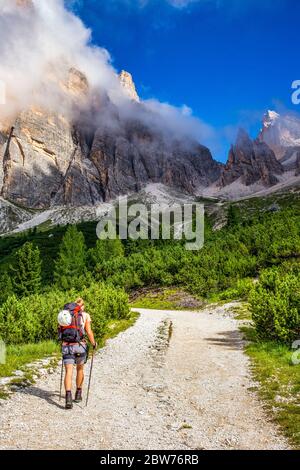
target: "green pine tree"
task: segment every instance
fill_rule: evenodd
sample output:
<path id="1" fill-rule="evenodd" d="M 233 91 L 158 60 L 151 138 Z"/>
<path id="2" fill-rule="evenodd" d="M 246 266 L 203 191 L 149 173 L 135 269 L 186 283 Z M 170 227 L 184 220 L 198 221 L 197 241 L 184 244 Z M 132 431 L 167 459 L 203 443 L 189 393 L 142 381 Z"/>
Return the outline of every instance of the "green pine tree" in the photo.
<path id="1" fill-rule="evenodd" d="M 239 211 L 237 207 L 236 207 L 232 204 L 231 203 L 228 209 L 227 220 L 228 221 L 227 223 L 228 227 L 232 227 L 237 225 L 239 222 Z"/>
<path id="2" fill-rule="evenodd" d="M 54 280 L 57 287 L 65 289 L 80 288 L 85 284 L 87 274 L 86 263 L 86 248 L 84 236 L 77 228 L 76 226 L 69 226 L 60 245 L 58 257 L 55 263 Z"/>
<path id="3" fill-rule="evenodd" d="M 10 268 L 10 276 L 12 284 L 13 292 L 19 297 L 27 296 L 39 292 L 41 288 L 41 277 L 42 261 L 41 261 L 39 248 L 34 246 L 31 242 L 27 242 L 16 252 L 15 259 L 15 263 Z"/>
<path id="4" fill-rule="evenodd" d="M 95 247 L 90 250 L 90 257 L 92 266 L 102 265 L 104 262 L 109 261 L 115 258 L 124 256 L 124 248 L 121 240 L 118 238 L 114 240 L 97 240 Z"/>
<path id="5" fill-rule="evenodd" d="M 8 298 L 13 295 L 13 287 L 11 278 L 8 272 L 4 272 L 4 273 L 0 275 L 0 304 L 1 304 L 5 303 Z"/>

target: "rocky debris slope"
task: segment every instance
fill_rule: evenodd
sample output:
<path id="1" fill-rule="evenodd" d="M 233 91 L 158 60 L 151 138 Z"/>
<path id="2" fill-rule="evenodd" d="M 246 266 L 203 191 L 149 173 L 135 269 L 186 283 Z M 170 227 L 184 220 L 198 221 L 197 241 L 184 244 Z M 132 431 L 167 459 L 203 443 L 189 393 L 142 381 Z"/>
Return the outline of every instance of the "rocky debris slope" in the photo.
<path id="1" fill-rule="evenodd" d="M 16 227 L 31 220 L 33 216 L 31 212 L 25 209 L 20 208 L 12 204 L 0 197 L 0 234 L 2 234 L 13 231 Z"/>
<path id="2" fill-rule="evenodd" d="M 12 204 L 0 199 L 0 234 L 8 232 L 16 233 L 40 226 L 47 222 L 48 226 L 75 224 L 92 221 L 99 221 L 111 210 L 115 207 L 117 210 L 118 198 L 110 202 L 78 207 L 74 206 L 56 206 L 50 209 L 42 211 L 31 211 L 19 208 Z M 192 195 L 188 195 L 161 184 L 149 184 L 139 192 L 128 196 L 128 206 L 138 203 L 145 204 L 148 208 L 152 203 L 162 207 L 169 207 L 175 204 L 183 205 L 192 203 L 196 200 Z"/>

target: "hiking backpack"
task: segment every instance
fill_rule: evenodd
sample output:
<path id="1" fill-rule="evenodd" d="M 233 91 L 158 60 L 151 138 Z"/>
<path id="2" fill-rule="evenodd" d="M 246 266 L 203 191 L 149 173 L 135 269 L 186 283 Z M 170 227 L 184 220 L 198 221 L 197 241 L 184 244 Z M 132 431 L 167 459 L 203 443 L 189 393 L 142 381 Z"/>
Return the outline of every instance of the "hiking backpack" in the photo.
<path id="1" fill-rule="evenodd" d="M 67 343 L 80 343 L 84 338 L 83 320 L 83 316 L 81 311 L 81 307 L 75 303 L 69 303 L 64 306 L 64 310 L 69 311 L 72 320 L 70 325 L 66 326 L 59 326 L 59 337 L 60 341 Z"/>

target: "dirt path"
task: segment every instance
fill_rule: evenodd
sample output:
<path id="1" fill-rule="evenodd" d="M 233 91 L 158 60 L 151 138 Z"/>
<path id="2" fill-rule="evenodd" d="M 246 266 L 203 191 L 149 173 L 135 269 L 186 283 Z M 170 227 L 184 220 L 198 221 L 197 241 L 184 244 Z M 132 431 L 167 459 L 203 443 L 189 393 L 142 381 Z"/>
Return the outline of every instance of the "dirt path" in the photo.
<path id="1" fill-rule="evenodd" d="M 225 308 L 219 308 L 212 313 L 207 310 L 200 313 L 139 310 L 142 314 L 135 326 L 108 342 L 107 346 L 98 353 L 94 365 L 94 376 L 89 407 L 75 405 L 73 411 L 65 411 L 58 400 L 59 370 L 28 389 L 15 393 L 11 399 L 1 404 L 0 431 L 0 449 L 7 449 L 167 449 L 284 449 L 289 448 L 285 440 L 268 420 L 260 402 L 250 388 L 254 386 L 249 374 L 248 360 L 242 351 L 243 346 L 236 321 L 225 314 Z"/>

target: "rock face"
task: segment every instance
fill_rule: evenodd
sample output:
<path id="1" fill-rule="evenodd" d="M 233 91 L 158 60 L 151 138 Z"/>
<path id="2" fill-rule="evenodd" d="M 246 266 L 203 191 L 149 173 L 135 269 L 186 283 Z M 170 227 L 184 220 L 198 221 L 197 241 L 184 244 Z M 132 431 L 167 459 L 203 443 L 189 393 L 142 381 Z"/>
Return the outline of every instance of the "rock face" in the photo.
<path id="1" fill-rule="evenodd" d="M 99 177 L 99 185 L 102 189 L 103 200 L 108 200 L 120 194 L 139 191 L 144 185 L 151 182 L 164 184 L 192 194 L 196 193 L 199 187 L 206 187 L 219 177 L 221 166 L 214 161 L 208 149 L 196 143 L 191 143 L 190 148 L 185 148 L 178 142 L 174 142 L 171 146 L 165 143 L 162 136 L 154 133 L 140 123 L 128 121 L 117 137 L 106 134 L 100 129 L 96 132 L 91 151 L 91 159 L 98 171 Z"/>
<path id="2" fill-rule="evenodd" d="M 266 186 L 272 186 L 278 182 L 278 176 L 283 173 L 283 168 L 280 162 L 277 160 L 273 151 L 267 144 L 258 140 L 252 141 L 248 135 L 244 130 L 240 130 L 235 145 L 233 145 L 229 153 L 229 157 L 218 184 L 222 187 L 229 185 L 237 180 L 244 185 L 249 186 L 257 183 L 261 183 Z"/>
<path id="3" fill-rule="evenodd" d="M 114 119 L 118 122 L 117 131 L 92 123 L 89 129 L 78 120 L 76 122 L 68 117 L 51 113 L 44 109 L 31 108 L 19 115 L 13 124 L 13 131 L 9 128 L 0 132 L 0 148 L 2 160 L 0 167 L 1 196 L 6 200 L 17 204 L 25 208 L 42 209 L 65 205 L 77 206 L 90 205 L 109 200 L 122 194 L 138 191 L 147 183 L 162 183 L 192 194 L 196 193 L 199 187 L 206 187 L 220 176 L 221 165 L 214 161 L 208 149 L 195 142 L 181 143 L 176 141 L 166 142 L 160 133 L 133 119 L 119 117 L 117 111 Z M 60 85 L 68 97 L 77 102 L 84 101 L 88 93 L 88 84 L 85 77 L 77 70 L 71 68 L 68 82 Z M 136 102 L 135 106 L 141 107 L 130 73 L 122 72 L 120 79 L 130 99 Z"/>
<path id="4" fill-rule="evenodd" d="M 70 104 L 71 113 L 63 115 L 32 107 L 19 115 L 13 123 L 0 122 L 0 197 L 25 209 L 45 209 L 63 206 L 92 206 L 115 198 L 120 195 L 137 192 L 150 183 L 160 183 L 191 195 L 198 195 L 206 188 L 215 187 L 217 191 L 235 182 L 248 187 L 256 183 L 266 186 L 276 185 L 284 171 L 291 171 L 300 176 L 300 121 L 295 118 L 289 120 L 269 111 L 264 118 L 263 128 L 258 138 L 253 142 L 245 131 L 240 131 L 236 142 L 230 150 L 228 161 L 225 166 L 215 161 L 207 148 L 189 138 L 184 141 L 163 132 L 160 127 L 151 125 L 153 116 L 147 115 L 151 119 L 141 119 L 148 111 L 139 98 L 131 75 L 124 71 L 120 74 L 120 81 L 131 108 L 131 113 L 122 115 L 106 95 L 95 101 L 91 100 L 89 85 L 85 76 L 76 69 L 71 68 L 67 80 L 58 84 L 63 95 Z"/>
<path id="5" fill-rule="evenodd" d="M 14 229 L 18 225 L 28 221 L 32 218 L 32 214 L 25 209 L 20 208 L 4 200 L 0 196 L 0 234 L 8 232 Z"/>
<path id="6" fill-rule="evenodd" d="M 286 115 L 282 116 L 273 111 L 268 111 L 264 116 L 262 129 L 258 137 L 259 141 L 267 144 L 275 153 L 276 157 L 282 164 L 285 171 L 295 171 L 296 174 L 298 170 L 297 164 L 298 154 L 300 150 L 300 119 L 294 115 Z"/>
<path id="7" fill-rule="evenodd" d="M 131 74 L 123 70 L 120 74 L 119 76 L 120 82 L 124 90 L 129 98 L 134 101 L 139 102 L 140 102 L 139 96 L 138 96 L 134 82 Z"/>
<path id="8" fill-rule="evenodd" d="M 3 158 L 1 183 L 1 196 L 5 199 L 27 208 L 41 209 L 60 204 L 92 204 L 92 191 L 89 185 L 88 175 L 90 167 L 90 162 L 87 157 L 88 150 L 77 129 L 66 117 L 49 113 L 45 110 L 32 108 L 20 114 L 14 123 L 10 137 L 2 133 L 1 141 Z M 77 99 L 81 99 L 86 90 L 87 84 L 85 78 L 77 71 L 71 68 L 69 81 L 66 85 L 66 91 Z"/>

